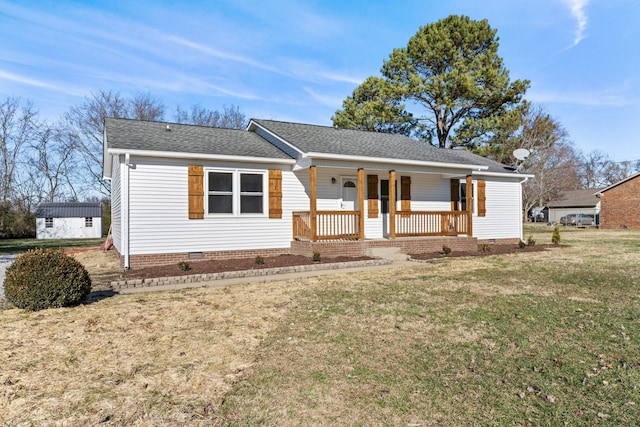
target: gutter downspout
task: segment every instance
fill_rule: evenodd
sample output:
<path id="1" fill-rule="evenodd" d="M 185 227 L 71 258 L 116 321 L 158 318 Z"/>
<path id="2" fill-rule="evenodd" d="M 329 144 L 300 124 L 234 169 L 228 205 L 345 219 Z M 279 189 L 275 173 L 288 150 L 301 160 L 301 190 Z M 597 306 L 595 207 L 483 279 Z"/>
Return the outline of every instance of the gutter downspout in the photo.
<path id="1" fill-rule="evenodd" d="M 123 216 L 122 225 L 122 245 L 124 254 L 124 269 L 130 269 L 130 249 L 129 222 L 130 224 L 129 215 L 129 181 L 130 173 L 129 169 L 130 159 L 130 153 L 125 153 L 124 171 L 124 175 L 122 178 L 122 218 Z"/>
<path id="2" fill-rule="evenodd" d="M 529 180 L 529 176 L 525 176 L 523 180 L 521 181 L 520 181 L 519 202 L 519 206 L 523 207 L 523 194 L 522 196 L 523 191 L 522 186 Z M 523 229 L 522 223 L 524 219 L 522 216 L 520 219 L 520 240 L 524 242 L 524 238 Z M 522 215 L 522 210 L 521 213 Z"/>

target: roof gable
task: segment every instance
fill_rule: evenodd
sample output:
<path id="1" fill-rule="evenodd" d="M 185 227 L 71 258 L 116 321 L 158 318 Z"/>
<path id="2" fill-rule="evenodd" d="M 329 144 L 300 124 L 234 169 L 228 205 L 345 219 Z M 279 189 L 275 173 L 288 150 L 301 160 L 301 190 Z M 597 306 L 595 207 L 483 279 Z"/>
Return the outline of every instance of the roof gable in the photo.
<path id="1" fill-rule="evenodd" d="M 601 194 L 611 189 L 627 182 L 636 178 L 640 177 L 640 172 L 636 172 L 638 173 L 633 174 L 626 178 L 603 189 L 598 191 L 596 194 Z"/>

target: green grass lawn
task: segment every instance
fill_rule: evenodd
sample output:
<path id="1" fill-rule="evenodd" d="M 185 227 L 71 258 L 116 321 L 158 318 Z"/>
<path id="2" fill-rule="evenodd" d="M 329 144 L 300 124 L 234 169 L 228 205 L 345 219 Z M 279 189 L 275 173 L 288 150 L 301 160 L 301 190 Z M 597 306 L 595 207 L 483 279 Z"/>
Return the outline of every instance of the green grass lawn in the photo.
<path id="1" fill-rule="evenodd" d="M 74 248 L 97 247 L 101 245 L 104 241 L 104 238 L 92 239 L 34 239 L 0 239 L 0 254 L 17 254 L 22 253 L 34 248 L 60 248 L 69 249 Z"/>
<path id="2" fill-rule="evenodd" d="M 378 425 L 401 426 L 521 425 L 530 426 L 586 425 L 637 425 L 640 413 L 640 233 L 568 228 L 561 229 L 562 243 L 568 245 L 545 252 L 472 259 L 450 259 L 425 264 L 393 274 L 334 278 L 304 292 L 275 332 L 271 333 L 262 347 L 253 370 L 227 398 L 220 412 L 229 425 Z M 530 234 L 540 244 L 550 244 L 552 227 L 526 226 L 525 241 Z"/>

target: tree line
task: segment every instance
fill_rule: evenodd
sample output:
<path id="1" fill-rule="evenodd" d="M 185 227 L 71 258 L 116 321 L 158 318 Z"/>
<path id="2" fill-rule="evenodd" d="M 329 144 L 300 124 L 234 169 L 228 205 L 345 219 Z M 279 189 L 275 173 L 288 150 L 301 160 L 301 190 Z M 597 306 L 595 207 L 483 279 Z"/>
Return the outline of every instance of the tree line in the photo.
<path id="1" fill-rule="evenodd" d="M 606 153 L 597 150 L 584 154 L 577 149 L 559 121 L 548 114 L 542 106 L 532 104 L 523 97 L 531 83 L 527 80 L 511 80 L 502 58 L 498 55 L 499 39 L 487 20 L 476 21 L 464 16 L 452 15 L 446 18 L 419 28 L 406 47 L 394 49 L 381 67 L 381 76 L 370 76 L 349 95 L 331 119 L 335 127 L 404 134 L 442 148 L 465 149 L 518 169 L 521 173 L 534 174 L 535 178 L 527 180 L 523 187 L 523 213 L 537 205 L 544 205 L 561 191 L 585 188 L 604 188 L 640 170 L 640 160 L 633 162 L 613 162 Z M 521 164 L 511 153 L 518 148 L 527 148 L 532 154 Z"/>
<path id="2" fill-rule="evenodd" d="M 108 207 L 110 190 L 109 183 L 102 179 L 103 173 L 102 169 L 104 118 L 109 117 L 155 121 L 164 120 L 168 113 L 162 101 L 148 93 L 139 93 L 124 95 L 117 92 L 101 90 L 93 93 L 77 105 L 71 107 L 55 122 L 41 119 L 35 105 L 31 101 L 13 97 L 8 97 L 0 101 L 0 238 L 35 237 L 35 208 L 42 202 L 102 201 L 105 208 L 105 218 L 109 217 Z M 220 110 L 210 110 L 198 105 L 185 108 L 177 106 L 173 114 L 173 121 L 186 124 L 240 129 L 246 127 L 247 119 L 237 106 L 224 107 Z"/>

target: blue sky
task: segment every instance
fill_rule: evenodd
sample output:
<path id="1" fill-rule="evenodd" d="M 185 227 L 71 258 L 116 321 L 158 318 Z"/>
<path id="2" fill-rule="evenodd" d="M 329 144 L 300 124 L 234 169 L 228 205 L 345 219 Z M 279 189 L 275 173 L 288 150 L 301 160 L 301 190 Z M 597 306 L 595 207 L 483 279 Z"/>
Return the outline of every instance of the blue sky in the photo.
<path id="1" fill-rule="evenodd" d="M 298 1 L 130 1 L 31 1 L 9 2 L 0 0 L 0 97 L 13 96 L 32 101 L 45 119 L 54 120 L 95 90 L 114 90 L 122 93 L 147 92 L 162 100 L 167 109 L 166 120 L 172 120 L 176 106 L 187 107 L 197 104 L 212 110 L 235 104 L 248 117 L 331 125 L 331 117 L 354 88 L 370 75 L 378 75 L 383 62 L 394 48 L 404 47 L 419 27 L 453 14 L 463 14 L 475 19 L 487 19 L 500 38 L 500 53 L 512 79 L 532 80 L 526 99 L 541 105 L 566 128 L 573 142 L 581 151 L 601 150 L 617 161 L 640 160 L 640 0 L 439 0 L 377 1 L 352 0 Z"/>

